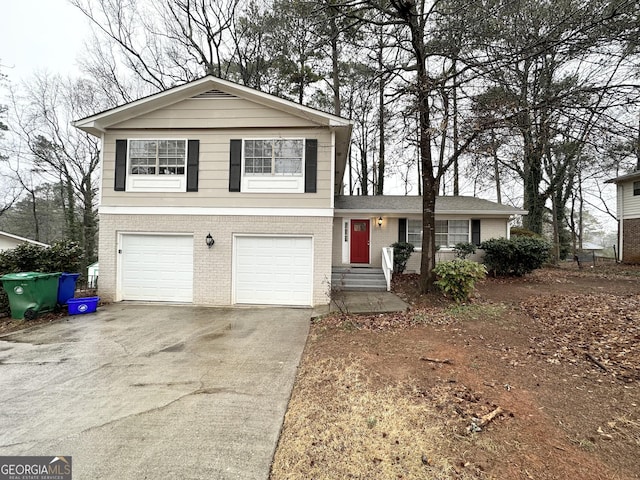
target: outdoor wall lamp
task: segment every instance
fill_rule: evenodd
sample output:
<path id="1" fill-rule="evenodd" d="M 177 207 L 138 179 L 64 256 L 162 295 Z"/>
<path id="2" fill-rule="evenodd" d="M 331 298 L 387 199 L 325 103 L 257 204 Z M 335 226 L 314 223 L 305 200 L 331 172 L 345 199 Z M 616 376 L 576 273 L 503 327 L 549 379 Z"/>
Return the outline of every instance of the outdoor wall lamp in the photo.
<path id="1" fill-rule="evenodd" d="M 214 240 L 210 233 L 209 232 L 205 240 L 206 240 L 206 244 L 210 249 L 214 244 Z"/>
<path id="2" fill-rule="evenodd" d="M 378 222 L 378 227 L 381 227 L 383 222 L 383 220 L 381 216 L 378 219 L 377 224 Z"/>

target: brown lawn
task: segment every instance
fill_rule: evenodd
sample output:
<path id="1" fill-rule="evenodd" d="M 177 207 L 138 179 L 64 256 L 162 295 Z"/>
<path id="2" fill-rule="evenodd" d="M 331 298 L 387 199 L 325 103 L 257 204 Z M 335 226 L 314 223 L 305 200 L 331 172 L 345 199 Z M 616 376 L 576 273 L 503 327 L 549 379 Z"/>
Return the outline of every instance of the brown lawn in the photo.
<path id="1" fill-rule="evenodd" d="M 487 279 L 480 284 L 473 302 L 457 306 L 435 295 L 417 296 L 410 276 L 395 281 L 395 290 L 411 302 L 412 310 L 403 314 L 368 316 L 336 315 L 313 322 L 272 468 L 271 479 L 636 479 L 640 477 L 640 268 L 607 266 L 579 270 L 573 265 L 558 269 L 545 269 L 520 279 Z"/>

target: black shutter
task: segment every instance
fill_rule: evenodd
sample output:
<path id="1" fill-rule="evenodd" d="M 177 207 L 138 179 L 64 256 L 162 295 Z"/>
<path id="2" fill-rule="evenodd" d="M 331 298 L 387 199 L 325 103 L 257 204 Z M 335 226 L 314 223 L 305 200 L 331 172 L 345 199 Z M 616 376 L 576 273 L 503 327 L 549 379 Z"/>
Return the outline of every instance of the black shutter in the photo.
<path id="1" fill-rule="evenodd" d="M 406 242 L 407 240 L 407 219 L 405 218 L 399 218 L 398 221 L 398 242 Z"/>
<path id="2" fill-rule="evenodd" d="M 127 155 L 127 140 L 116 140 L 115 170 L 114 191 L 125 191 L 126 187 Z"/>
<path id="3" fill-rule="evenodd" d="M 187 174 L 187 181 L 186 192 L 198 192 L 199 160 L 199 140 L 188 140 Z"/>
<path id="4" fill-rule="evenodd" d="M 240 192 L 241 178 L 242 149 L 242 140 L 232 139 L 230 142 L 230 155 L 229 178 L 229 192 Z"/>
<path id="5" fill-rule="evenodd" d="M 482 222 L 478 219 L 472 219 L 471 222 L 471 241 L 474 245 L 479 246 L 481 242 L 480 240 L 481 236 L 480 223 Z"/>
<path id="6" fill-rule="evenodd" d="M 317 189 L 317 151 L 318 143 L 317 139 L 306 139 L 305 144 L 305 193 L 316 193 Z"/>

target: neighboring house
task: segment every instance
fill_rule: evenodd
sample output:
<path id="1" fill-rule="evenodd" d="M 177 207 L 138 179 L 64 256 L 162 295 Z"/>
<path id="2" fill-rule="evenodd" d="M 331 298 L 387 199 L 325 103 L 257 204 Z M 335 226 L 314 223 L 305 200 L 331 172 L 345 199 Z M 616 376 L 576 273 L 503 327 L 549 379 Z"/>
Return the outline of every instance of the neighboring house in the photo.
<path id="1" fill-rule="evenodd" d="M 349 266 L 368 265 L 380 268 L 382 261 L 382 248 L 398 241 L 413 243 L 416 248 L 407 265 L 407 272 L 420 272 L 422 236 L 422 196 L 341 196 L 336 198 L 334 223 L 333 266 Z M 478 245 L 483 241 L 493 238 L 510 238 L 509 220 L 515 215 L 524 215 L 528 211 L 473 197 L 457 196 L 441 196 L 436 198 L 435 218 L 436 222 L 436 244 L 440 247 L 437 256 L 438 261 L 454 259 L 453 247 L 456 243 L 469 242 Z M 480 255 L 476 254 L 478 260 Z"/>
<path id="2" fill-rule="evenodd" d="M 99 262 L 94 262 L 87 267 L 87 286 L 90 288 L 96 288 L 97 286 L 99 275 Z"/>
<path id="3" fill-rule="evenodd" d="M 341 197 L 352 126 L 350 121 L 210 76 L 192 82 L 74 122 L 76 127 L 102 139 L 99 250 L 99 294 L 104 301 L 130 300 L 184 302 L 206 305 L 264 304 L 309 306 L 328 303 L 327 293 L 333 266 L 380 266 L 381 250 L 399 239 L 419 242 L 421 205 L 420 197 Z M 459 197 L 438 199 L 439 238 L 443 244 L 465 240 L 477 242 L 495 236 L 509 237 L 508 218 L 524 211 L 473 198 Z M 418 253 L 411 260 L 410 269 L 418 270 Z"/>
<path id="4" fill-rule="evenodd" d="M 618 231 L 618 258 L 625 263 L 640 263 L 640 170 L 637 170 L 632 173 L 608 180 L 604 183 L 614 183 L 617 187 L 617 209 Z"/>
<path id="5" fill-rule="evenodd" d="M 49 247 L 49 245 L 36 241 L 25 238 L 5 232 L 0 232 L 0 251 L 9 250 L 17 247 L 22 244 L 27 243 L 44 247 Z"/>
<path id="6" fill-rule="evenodd" d="M 591 242 L 585 242 L 582 242 L 582 251 L 585 252 L 591 252 L 595 254 L 596 256 L 601 255 L 602 255 L 605 248 L 604 246 L 596 244 Z"/>

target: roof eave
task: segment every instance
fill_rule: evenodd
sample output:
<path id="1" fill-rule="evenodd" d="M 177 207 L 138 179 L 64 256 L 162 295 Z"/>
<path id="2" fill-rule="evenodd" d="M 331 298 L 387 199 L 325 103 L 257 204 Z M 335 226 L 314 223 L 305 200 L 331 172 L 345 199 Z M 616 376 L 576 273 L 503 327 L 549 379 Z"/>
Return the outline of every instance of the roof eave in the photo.
<path id="1" fill-rule="evenodd" d="M 401 209 L 397 210 L 373 209 L 351 209 L 337 208 L 333 211 L 337 214 L 358 214 L 375 216 L 384 215 L 418 215 L 422 214 L 422 210 L 416 209 Z M 514 215 L 528 215 L 528 210 L 505 211 L 483 210 L 436 210 L 435 215 L 474 215 L 508 217 Z"/>

